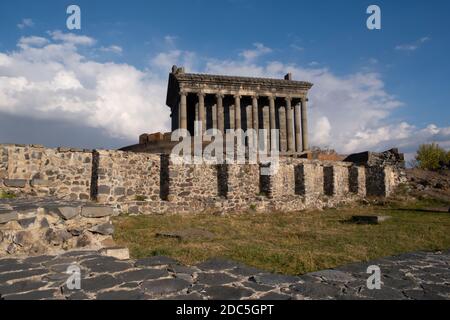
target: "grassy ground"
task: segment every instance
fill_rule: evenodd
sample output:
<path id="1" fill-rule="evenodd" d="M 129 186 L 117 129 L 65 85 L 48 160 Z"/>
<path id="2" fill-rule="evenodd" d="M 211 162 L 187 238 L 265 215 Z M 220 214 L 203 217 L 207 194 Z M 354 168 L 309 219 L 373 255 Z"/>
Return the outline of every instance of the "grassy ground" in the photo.
<path id="1" fill-rule="evenodd" d="M 116 231 L 115 236 L 116 242 L 129 247 L 134 258 L 156 255 L 167 255 L 175 258 L 186 264 L 194 264 L 212 257 L 221 257 L 228 258 L 268 271 L 287 274 L 299 274 L 329 268 L 356 261 L 362 261 L 417 250 L 436 250 L 450 248 L 450 214 L 416 210 L 425 207 L 444 205 L 434 201 L 423 201 L 404 205 L 374 206 L 345 208 L 293 213 L 278 213 L 264 214 L 250 213 L 237 215 L 219 216 L 206 215 L 136 216 L 122 216 L 115 219 Z M 214 234 L 216 238 L 210 239 L 195 237 L 182 240 L 156 237 L 156 233 L 188 230 L 192 228 L 206 230 Z M 368 214 L 391 215 L 391 219 L 379 225 L 359 225 L 348 222 L 351 216 L 356 214 Z"/>

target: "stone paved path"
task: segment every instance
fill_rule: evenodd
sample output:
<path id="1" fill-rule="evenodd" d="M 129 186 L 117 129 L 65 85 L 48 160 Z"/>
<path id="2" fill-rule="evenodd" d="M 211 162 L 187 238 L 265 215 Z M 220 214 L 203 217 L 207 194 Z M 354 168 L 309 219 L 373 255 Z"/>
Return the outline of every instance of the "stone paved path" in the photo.
<path id="1" fill-rule="evenodd" d="M 127 260 L 123 261 L 101 255 L 93 251 L 74 251 L 55 256 L 41 256 L 25 258 L 8 258 L 0 259 L 0 299 L 11 299 L 273 299 L 450 299 L 450 251 L 435 253 L 418 252 L 380 259 L 366 263 L 357 263 L 330 270 L 312 273 L 297 277 L 271 274 L 227 260 L 212 260 L 190 267 L 181 265 L 171 258 L 163 257 L 154 257 L 138 260 Z M 382 275 L 382 285 L 380 290 L 370 290 L 365 286 L 368 276 L 366 272 L 368 265 L 379 265 Z M 81 268 L 81 290 L 69 290 L 66 285 L 67 267 L 75 263 Z"/>

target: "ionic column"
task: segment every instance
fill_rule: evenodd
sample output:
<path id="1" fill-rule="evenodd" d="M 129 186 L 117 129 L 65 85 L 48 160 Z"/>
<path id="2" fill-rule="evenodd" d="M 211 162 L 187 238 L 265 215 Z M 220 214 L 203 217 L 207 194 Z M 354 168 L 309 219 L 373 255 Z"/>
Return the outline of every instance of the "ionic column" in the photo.
<path id="1" fill-rule="evenodd" d="M 180 94 L 180 128 L 183 129 L 187 129 L 187 92 L 181 91 Z"/>
<path id="2" fill-rule="evenodd" d="M 295 131 L 296 151 L 301 153 L 302 149 L 301 131 L 300 120 L 301 122 L 300 107 L 300 103 L 296 103 L 294 111 L 295 111 L 295 121 L 294 119 L 295 127 Z"/>
<path id="3" fill-rule="evenodd" d="M 241 119 L 241 95 L 238 95 L 238 94 L 234 96 L 235 100 L 235 109 L 234 107 L 235 123 L 234 128 L 235 130 L 240 129 L 242 128 Z"/>
<path id="4" fill-rule="evenodd" d="M 202 133 L 204 133 L 206 129 L 206 124 L 205 107 L 204 100 L 205 94 L 202 92 L 200 92 L 196 95 L 198 95 L 198 99 L 199 115 L 199 121 L 203 122 L 202 123 Z"/>
<path id="5" fill-rule="evenodd" d="M 224 134 L 224 116 L 223 99 L 224 95 L 219 93 L 220 94 L 216 94 L 217 104 L 217 129 L 221 131 L 222 134 Z"/>
<path id="6" fill-rule="evenodd" d="M 277 147 L 275 143 L 276 141 L 276 137 L 272 135 L 272 129 L 276 129 L 276 125 L 275 106 L 275 97 L 273 96 L 268 96 L 269 102 L 269 110 L 270 116 L 269 114 L 270 120 L 270 132 L 271 146 L 270 144 L 271 150 L 276 148 Z"/>
<path id="7" fill-rule="evenodd" d="M 259 126 L 258 107 L 258 96 L 254 95 L 253 97 L 252 95 L 252 102 L 253 120 L 253 128 L 256 132 L 257 135 L 258 133 Z"/>
<path id="8" fill-rule="evenodd" d="M 290 96 L 285 98 L 286 104 L 286 114 L 287 124 L 286 122 L 287 130 L 287 140 L 288 152 L 295 152 L 295 144 L 293 130 L 293 111 L 291 105 L 291 100 Z"/>
<path id="9" fill-rule="evenodd" d="M 308 133 L 307 111 L 307 98 L 302 98 L 301 101 L 301 119 L 302 135 L 302 139 L 303 151 L 305 151 L 309 150 Z"/>

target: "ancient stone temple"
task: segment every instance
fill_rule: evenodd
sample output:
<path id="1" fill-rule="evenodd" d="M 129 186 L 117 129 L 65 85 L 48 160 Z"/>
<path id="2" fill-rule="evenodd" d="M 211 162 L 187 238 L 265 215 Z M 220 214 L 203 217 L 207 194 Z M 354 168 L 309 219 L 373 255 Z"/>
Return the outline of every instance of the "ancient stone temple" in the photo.
<path id="1" fill-rule="evenodd" d="M 309 149 L 308 136 L 307 103 L 307 93 L 313 84 L 302 81 L 294 81 L 291 74 L 287 74 L 284 79 L 257 78 L 186 73 L 184 69 L 174 66 L 170 72 L 166 104 L 171 108 L 171 115 L 172 131 L 181 128 L 186 129 L 194 136 L 194 121 L 201 121 L 203 130 L 214 128 L 224 133 L 229 129 L 268 129 L 278 129 L 280 137 L 279 151 L 289 153 L 300 153 Z"/>
<path id="2" fill-rule="evenodd" d="M 293 80 L 290 73 L 282 79 L 261 78 L 215 75 L 186 73 L 183 68 L 173 66 L 169 76 L 166 105 L 171 109 L 171 130 L 187 129 L 192 137 L 195 133 L 194 127 L 196 121 L 201 122 L 203 132 L 209 129 L 217 129 L 225 135 L 228 129 L 241 129 L 245 132 L 249 129 L 254 129 L 258 132 L 262 129 L 267 129 L 265 143 L 268 147 L 272 146 L 280 151 L 282 155 L 304 154 L 309 148 L 308 135 L 307 96 L 312 84 L 307 82 Z M 122 148 L 123 151 L 129 151 L 159 153 L 170 153 L 171 149 L 175 143 L 171 141 L 171 133 L 142 134 L 139 138 L 139 144 Z M 278 129 L 277 137 L 271 136 L 271 129 Z"/>

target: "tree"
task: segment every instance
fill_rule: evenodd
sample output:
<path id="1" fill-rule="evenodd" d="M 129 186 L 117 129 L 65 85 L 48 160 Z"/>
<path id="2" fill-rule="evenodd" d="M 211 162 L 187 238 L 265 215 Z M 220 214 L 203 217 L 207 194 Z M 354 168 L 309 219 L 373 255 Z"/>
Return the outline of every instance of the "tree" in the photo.
<path id="1" fill-rule="evenodd" d="M 449 161 L 449 157 L 450 151 L 448 152 L 435 143 L 425 144 L 420 145 L 415 158 L 417 160 L 419 168 L 430 170 L 436 170 L 440 168 L 442 163 L 446 163 Z"/>

